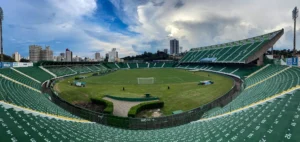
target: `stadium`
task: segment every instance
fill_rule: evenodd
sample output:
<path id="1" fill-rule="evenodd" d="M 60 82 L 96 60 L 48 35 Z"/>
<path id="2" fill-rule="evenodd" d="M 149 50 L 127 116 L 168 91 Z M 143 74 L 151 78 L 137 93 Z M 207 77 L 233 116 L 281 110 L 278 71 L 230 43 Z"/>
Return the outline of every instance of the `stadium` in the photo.
<path id="1" fill-rule="evenodd" d="M 243 40 L 206 47 L 191 49 L 179 62 L 149 63 L 99 63 L 41 62 L 31 67 L 4 68 L 0 70 L 1 78 L 1 140 L 5 141 L 16 140 L 80 141 L 100 141 L 104 140 L 111 141 L 162 141 L 189 140 L 193 141 L 200 140 L 223 141 L 221 140 L 254 141 L 263 139 L 273 141 L 279 140 L 286 141 L 295 141 L 299 139 L 297 134 L 298 130 L 296 126 L 299 121 L 298 115 L 300 109 L 299 98 L 300 69 L 296 67 L 272 64 L 261 65 L 264 54 L 280 38 L 284 31 L 280 30 L 274 32 Z M 213 79 L 216 86 L 220 79 L 229 78 L 229 86 L 222 91 L 222 95 L 213 97 L 197 106 L 184 109 L 181 113 L 149 118 L 138 118 L 114 116 L 111 111 L 95 112 L 74 105 L 61 98 L 58 92 L 54 89 L 58 83 L 74 79 L 75 75 L 88 73 L 97 75 L 82 79 L 87 82 L 87 87 L 94 82 L 87 79 L 110 77 L 111 81 L 122 76 L 130 76 L 123 81 L 117 80 L 111 84 L 124 86 L 130 90 L 130 80 L 135 88 L 147 86 L 154 90 L 157 86 L 150 85 L 171 86 L 177 83 L 190 83 L 197 84 L 199 80 Z M 176 76 L 183 79 L 164 78 L 156 74 L 161 74 L 161 72 L 177 72 Z M 136 99 L 144 97 L 134 94 L 112 97 L 119 99 L 129 98 Z M 143 76 L 138 75 L 132 76 L 128 75 L 135 71 L 157 72 L 153 74 L 147 73 Z M 168 98 L 157 93 L 151 99 L 160 96 L 163 100 Z M 86 87 L 78 87 L 66 85 L 72 89 L 81 89 Z M 110 84 L 106 78 L 99 84 Z M 153 77 L 139 82 L 138 77 L 142 78 Z M 180 108 L 184 107 L 178 102 L 173 102 Z M 200 74 L 200 77 L 195 79 L 195 72 Z M 166 100 L 166 107 L 171 104 Z M 208 89 L 207 93 L 213 89 Z M 286 137 L 287 133 L 291 136 Z"/>
<path id="2" fill-rule="evenodd" d="M 293 142 L 300 141 L 300 116 L 300 58 L 295 56 L 286 60 L 269 58 L 266 54 L 284 34 L 285 29 L 278 29 L 270 32 L 240 40 L 201 47 L 192 48 L 178 61 L 174 60 L 127 62 L 76 62 L 40 61 L 35 63 L 11 62 L 0 62 L 0 141 L 76 141 L 137 142 L 184 141 L 198 142 L 247 141 L 272 142 L 276 141 Z"/>

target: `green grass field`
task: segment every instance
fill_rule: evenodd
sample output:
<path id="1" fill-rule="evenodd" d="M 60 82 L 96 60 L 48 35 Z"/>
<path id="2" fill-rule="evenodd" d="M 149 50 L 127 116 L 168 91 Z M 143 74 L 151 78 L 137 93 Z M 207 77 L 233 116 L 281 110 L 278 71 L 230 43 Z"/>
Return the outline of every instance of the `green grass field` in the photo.
<path id="1" fill-rule="evenodd" d="M 74 77 L 71 77 L 60 82 L 54 87 L 59 93 L 62 98 L 70 102 L 88 102 L 90 97 L 101 97 L 108 94 L 113 96 L 132 97 L 144 97 L 144 94 L 149 93 L 153 96 L 158 97 L 166 103 L 162 110 L 165 116 L 172 113 L 172 111 L 179 110 L 186 111 L 201 106 L 214 100 L 223 95 L 231 89 L 234 81 L 229 78 L 216 74 L 204 72 L 193 72 L 177 69 L 133 69 L 131 70 L 120 70 L 104 76 L 100 76 L 90 77 L 83 80 L 87 84 L 86 87 L 79 87 L 71 86 L 69 82 L 73 81 Z M 137 85 L 137 77 L 155 77 L 155 83 L 150 85 Z M 198 81 L 209 80 L 215 81 L 213 85 L 204 86 L 196 85 L 200 82 Z M 166 86 L 171 86 L 169 91 Z M 121 90 L 125 86 L 125 91 Z"/>

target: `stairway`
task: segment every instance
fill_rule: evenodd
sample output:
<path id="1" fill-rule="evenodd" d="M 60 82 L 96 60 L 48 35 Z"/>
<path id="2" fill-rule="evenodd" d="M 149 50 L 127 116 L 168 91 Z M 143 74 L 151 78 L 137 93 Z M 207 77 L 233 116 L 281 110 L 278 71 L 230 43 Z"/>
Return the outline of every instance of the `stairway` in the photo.
<path id="1" fill-rule="evenodd" d="M 120 68 L 117 64 L 116 62 L 115 65 L 119 68 Z"/>
<path id="2" fill-rule="evenodd" d="M 42 66 L 39 66 L 39 68 L 40 68 L 51 75 L 56 78 L 57 76 L 53 73 L 48 70 Z"/>

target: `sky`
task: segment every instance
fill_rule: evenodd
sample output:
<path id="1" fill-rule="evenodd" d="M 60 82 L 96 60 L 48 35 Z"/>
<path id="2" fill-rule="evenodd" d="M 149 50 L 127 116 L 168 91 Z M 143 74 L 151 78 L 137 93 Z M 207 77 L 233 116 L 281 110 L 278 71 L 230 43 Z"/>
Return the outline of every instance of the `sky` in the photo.
<path id="1" fill-rule="evenodd" d="M 293 45 L 293 26 L 292 11 L 295 6 L 300 7 L 300 0 L 201 0 L 0 0 L 0 6 L 4 10 L 3 33 L 3 39 L 4 53 L 10 55 L 15 52 L 19 52 L 24 57 L 28 56 L 29 49 L 29 45 L 51 46 L 55 56 L 69 48 L 76 55 L 83 57 L 89 57 L 93 58 L 95 52 L 100 52 L 102 56 L 113 48 L 117 48 L 120 57 L 136 55 L 145 52 L 155 52 L 158 50 L 169 49 L 169 40 L 172 38 L 177 38 L 184 51 L 192 48 L 217 44 L 244 39 L 260 35 L 284 28 L 285 32 L 279 41 L 275 44 L 274 49 L 292 49 Z M 300 21 L 298 17 L 296 31 L 298 44 L 296 49 L 300 50 Z"/>

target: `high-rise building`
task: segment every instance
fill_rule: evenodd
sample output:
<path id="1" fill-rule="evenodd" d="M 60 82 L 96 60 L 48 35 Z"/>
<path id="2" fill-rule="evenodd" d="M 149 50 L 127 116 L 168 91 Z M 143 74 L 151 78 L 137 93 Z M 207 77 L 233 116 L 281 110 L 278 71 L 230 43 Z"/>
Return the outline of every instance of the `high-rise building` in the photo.
<path id="1" fill-rule="evenodd" d="M 73 62 L 79 62 L 80 61 L 80 57 L 76 56 L 73 58 Z"/>
<path id="2" fill-rule="evenodd" d="M 100 59 L 100 54 L 101 53 L 97 52 L 95 54 L 95 59 L 96 61 L 100 61 L 101 57 Z"/>
<path id="3" fill-rule="evenodd" d="M 180 46 L 179 51 L 179 53 L 182 53 L 183 48 L 184 47 Z"/>
<path id="4" fill-rule="evenodd" d="M 17 62 L 19 62 L 21 60 L 21 56 L 18 52 L 14 52 L 16 53 L 12 54 L 12 58 Z"/>
<path id="5" fill-rule="evenodd" d="M 52 61 L 53 59 L 53 52 L 50 48 L 50 46 L 48 46 L 43 50 L 41 50 L 41 60 L 46 61 Z"/>
<path id="6" fill-rule="evenodd" d="M 72 54 L 72 50 L 71 52 L 67 47 L 65 55 L 65 61 L 71 62 L 73 58 Z"/>
<path id="7" fill-rule="evenodd" d="M 30 45 L 29 48 L 29 55 L 30 61 L 35 62 L 39 61 L 40 59 L 40 57 L 41 53 L 40 55 L 42 48 L 42 47 L 38 45 Z"/>
<path id="8" fill-rule="evenodd" d="M 66 59 L 65 54 L 65 53 L 62 52 L 62 54 L 61 52 L 57 58 L 57 61 L 65 61 L 65 57 Z"/>
<path id="9" fill-rule="evenodd" d="M 168 54 L 168 49 L 164 49 L 164 53 Z"/>
<path id="10" fill-rule="evenodd" d="M 53 61 L 57 61 L 57 60 L 59 56 L 53 56 Z"/>
<path id="11" fill-rule="evenodd" d="M 116 48 L 113 48 L 112 51 L 111 50 L 108 54 L 108 62 L 115 62 L 117 60 L 118 56 L 118 51 L 117 53 Z"/>
<path id="12" fill-rule="evenodd" d="M 61 56 L 57 56 L 56 61 L 61 62 L 59 61 L 63 61 L 63 58 Z"/>
<path id="13" fill-rule="evenodd" d="M 50 48 L 50 46 L 48 46 L 43 50 L 41 46 L 37 45 L 30 45 L 29 48 L 29 55 L 30 61 L 35 62 L 42 60 L 47 61 L 52 61 L 53 59 L 53 52 Z"/>
<path id="14" fill-rule="evenodd" d="M 170 40 L 170 54 L 175 54 L 175 55 L 179 53 L 179 41 L 177 39 L 174 39 Z"/>

